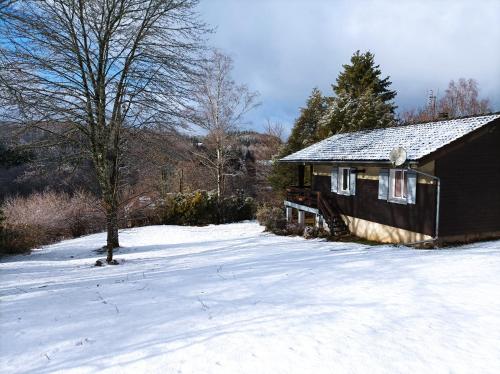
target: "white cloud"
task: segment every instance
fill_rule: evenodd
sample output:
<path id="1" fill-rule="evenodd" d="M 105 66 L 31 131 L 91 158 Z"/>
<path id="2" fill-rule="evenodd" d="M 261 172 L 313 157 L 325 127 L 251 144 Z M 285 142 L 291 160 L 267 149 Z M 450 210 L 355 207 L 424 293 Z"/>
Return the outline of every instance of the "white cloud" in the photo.
<path id="1" fill-rule="evenodd" d="M 500 0 L 464 1 L 291 1 L 271 0 L 267 1 L 205 0 L 201 5 L 201 14 L 208 23 L 219 28 L 212 38 L 213 44 L 229 53 L 235 59 L 235 78 L 260 92 L 263 105 L 251 115 L 254 124 L 258 126 L 268 118 L 291 124 L 314 85 L 328 93 L 338 73 L 355 50 L 372 50 L 385 75 L 390 75 L 394 87 L 398 92 L 397 103 L 402 109 L 422 105 L 428 89 L 444 89 L 450 79 L 464 77 L 478 79 L 483 94 L 491 97 L 495 110 L 500 110 Z"/>

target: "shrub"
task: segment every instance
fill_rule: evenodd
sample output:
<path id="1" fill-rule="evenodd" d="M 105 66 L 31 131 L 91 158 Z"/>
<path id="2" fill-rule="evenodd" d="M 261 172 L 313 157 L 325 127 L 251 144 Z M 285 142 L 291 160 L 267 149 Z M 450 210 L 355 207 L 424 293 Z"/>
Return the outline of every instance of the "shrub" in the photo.
<path id="1" fill-rule="evenodd" d="M 284 235 L 297 236 L 303 236 L 305 231 L 305 227 L 304 226 L 300 226 L 296 223 L 290 223 L 286 225 L 286 228 L 284 232 Z"/>
<path id="2" fill-rule="evenodd" d="M 86 192 L 78 191 L 69 198 L 69 202 L 68 209 L 65 214 L 67 219 L 70 237 L 76 237 L 102 231 L 106 226 L 105 215 L 99 208 L 99 199 Z"/>
<path id="3" fill-rule="evenodd" d="M 216 205 L 216 199 L 214 194 L 204 191 L 197 191 L 193 193 L 179 193 L 168 195 L 160 209 L 161 211 L 162 223 L 166 224 L 189 225 L 203 225 L 215 222 L 217 210 Z"/>
<path id="4" fill-rule="evenodd" d="M 7 231 L 5 227 L 5 216 L 2 209 L 0 207 L 0 254 L 4 252 L 6 248 L 7 238 Z"/>
<path id="5" fill-rule="evenodd" d="M 256 217 L 258 222 L 265 227 L 266 231 L 272 232 L 276 234 L 286 234 L 286 229 L 287 225 L 285 213 L 283 208 L 264 204 L 257 209 Z"/>
<path id="6" fill-rule="evenodd" d="M 226 223 L 235 222 L 251 219 L 255 217 L 256 208 L 254 199 L 250 197 L 246 197 L 241 193 L 223 199 L 222 204 L 222 222 Z"/>
<path id="7" fill-rule="evenodd" d="M 257 219 L 259 223 L 265 227 L 267 232 L 268 231 L 278 235 L 304 236 L 305 239 L 316 238 L 329 238 L 329 233 L 325 229 L 316 227 L 304 227 L 294 223 L 287 223 L 284 208 L 265 204 L 257 208 Z"/>
<path id="8" fill-rule="evenodd" d="M 0 216 L 0 254 L 12 254 L 25 252 L 33 248 L 52 243 L 59 240 L 105 230 L 105 217 L 98 209 L 98 200 L 85 192 L 78 192 L 73 195 L 48 191 L 42 193 L 36 193 L 26 197 L 13 197 L 6 200 L 2 207 L 5 217 Z M 234 222 L 253 218 L 255 207 L 254 200 L 241 194 L 223 199 L 219 210 L 215 193 L 204 191 L 197 191 L 192 193 L 182 194 L 170 194 L 164 201 L 137 199 L 135 204 L 128 204 L 121 213 L 120 221 L 122 226 L 135 226 L 152 224 L 204 225 L 223 222 Z"/>
<path id="9" fill-rule="evenodd" d="M 149 196 L 140 196 L 130 198 L 128 202 L 119 213 L 119 223 L 120 227 L 137 227 L 149 225 L 156 225 L 162 223 L 160 212 L 157 208 L 159 201 L 157 197 Z"/>
<path id="10" fill-rule="evenodd" d="M 217 201 L 217 197 L 215 193 L 210 191 L 203 191 L 199 190 L 192 193 L 180 193 L 169 195 L 160 207 L 158 215 L 161 217 L 161 223 L 167 224 L 188 225 L 201 225 L 235 222 L 254 218 L 255 204 L 253 199 L 249 197 L 245 197 L 241 194 L 224 198 L 219 208 Z"/>
<path id="11" fill-rule="evenodd" d="M 36 193 L 26 197 L 13 197 L 6 200 L 2 208 L 5 218 L 2 228 L 2 238 L 1 253 L 13 254 L 25 252 L 32 248 L 51 243 L 64 238 L 69 238 L 102 230 L 104 226 L 104 218 L 100 212 L 93 208 L 95 201 L 90 195 L 82 192 L 75 193 L 73 196 L 63 193 L 48 191 L 41 193 Z"/>
<path id="12" fill-rule="evenodd" d="M 329 238 L 330 236 L 329 232 L 322 228 L 310 226 L 308 226 L 303 230 L 303 234 L 304 238 L 308 239 L 317 238 Z"/>

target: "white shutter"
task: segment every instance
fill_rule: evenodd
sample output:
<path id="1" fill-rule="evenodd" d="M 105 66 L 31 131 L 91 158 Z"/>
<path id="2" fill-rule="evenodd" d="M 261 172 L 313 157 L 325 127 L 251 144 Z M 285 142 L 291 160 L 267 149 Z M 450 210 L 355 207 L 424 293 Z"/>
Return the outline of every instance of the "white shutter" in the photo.
<path id="1" fill-rule="evenodd" d="M 353 168 L 349 170 L 350 176 L 349 181 L 350 179 L 350 184 L 349 189 L 350 195 L 355 195 L 356 191 L 356 170 L 357 169 Z"/>
<path id="2" fill-rule="evenodd" d="M 338 193 L 338 169 L 339 168 L 335 167 L 332 169 L 331 176 L 331 192 Z"/>
<path id="3" fill-rule="evenodd" d="M 378 195 L 378 199 L 387 200 L 388 200 L 389 186 L 389 170 L 387 169 L 380 169 L 379 176 L 379 184 Z"/>
<path id="4" fill-rule="evenodd" d="M 407 173 L 407 203 L 410 204 L 416 204 L 416 200 L 417 180 L 417 173 L 413 170 L 408 170 Z"/>

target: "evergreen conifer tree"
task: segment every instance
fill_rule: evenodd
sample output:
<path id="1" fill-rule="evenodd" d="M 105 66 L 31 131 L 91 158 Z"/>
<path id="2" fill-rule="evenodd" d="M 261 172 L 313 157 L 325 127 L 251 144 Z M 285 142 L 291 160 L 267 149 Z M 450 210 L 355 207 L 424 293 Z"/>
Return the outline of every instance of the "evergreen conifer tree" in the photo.
<path id="1" fill-rule="evenodd" d="M 381 74 L 380 65 L 375 65 L 374 56 L 370 51 L 362 54 L 357 50 L 351 58 L 351 64 L 343 64 L 344 71 L 340 73 L 336 80 L 336 84 L 332 85 L 333 90 L 337 96 L 347 94 L 350 98 L 357 99 L 364 95 L 370 90 L 375 96 L 380 98 L 383 102 L 390 105 L 393 114 L 396 107 L 392 102 L 396 95 L 396 91 L 389 90 L 389 86 L 393 83 L 389 81 L 389 77 L 381 78 Z"/>
<path id="2" fill-rule="evenodd" d="M 392 126 L 395 122 L 394 112 L 396 107 L 393 102 L 396 92 L 389 89 L 391 84 L 389 77 L 381 78 L 381 71 L 379 65 L 375 65 L 374 56 L 371 52 L 361 54 L 358 50 L 351 58 L 351 64 L 342 65 L 344 69 L 339 75 L 332 88 L 336 96 L 329 100 L 329 106 L 321 122 L 321 128 L 318 135 L 319 138 L 324 138 L 337 133 L 355 131 L 365 129 Z"/>
<path id="3" fill-rule="evenodd" d="M 312 92 L 294 125 L 290 137 L 278 156 L 280 158 L 300 150 L 325 138 L 338 133 L 390 126 L 396 124 L 394 115 L 395 107 L 393 100 L 397 93 L 389 89 L 391 83 L 388 77 L 383 78 L 379 65 L 375 65 L 374 56 L 371 52 L 361 53 L 357 50 L 351 58 L 350 64 L 343 65 L 343 70 L 332 87 L 335 97 L 324 97 L 316 87 Z M 296 181 L 296 165 L 275 163 L 270 178 L 271 185 L 277 190 L 283 191 L 286 186 L 293 185 Z"/>
<path id="4" fill-rule="evenodd" d="M 327 107 L 325 99 L 317 88 L 314 88 L 306 103 L 305 107 L 301 108 L 301 112 L 292 129 L 291 134 L 283 150 L 283 157 L 313 144 L 319 140 L 317 131 L 318 129 L 319 123 L 324 114 Z"/>
<path id="5" fill-rule="evenodd" d="M 322 95 L 319 89 L 314 88 L 306 103 L 305 107 L 301 109 L 300 115 L 295 122 L 290 136 L 288 140 L 283 146 L 277 158 L 284 157 L 308 146 L 320 140 L 318 131 L 320 122 L 324 115 L 327 108 L 327 104 L 326 100 Z M 296 165 L 291 165 L 283 164 L 275 162 L 269 179 L 275 190 L 282 190 L 286 187 L 294 184 L 296 177 Z"/>

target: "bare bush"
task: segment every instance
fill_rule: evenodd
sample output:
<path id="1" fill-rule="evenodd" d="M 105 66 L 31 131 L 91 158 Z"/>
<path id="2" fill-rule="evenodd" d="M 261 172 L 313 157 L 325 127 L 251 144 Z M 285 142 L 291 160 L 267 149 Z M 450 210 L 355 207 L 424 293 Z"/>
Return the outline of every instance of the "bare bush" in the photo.
<path id="1" fill-rule="evenodd" d="M 161 219 L 157 211 L 157 207 L 162 201 L 157 194 L 141 194 L 134 196 L 128 190 L 127 202 L 120 211 L 119 219 L 120 223 L 120 227 L 135 227 L 162 224 Z"/>
<path id="2" fill-rule="evenodd" d="M 86 192 L 78 192 L 71 196 L 67 194 L 50 191 L 36 193 L 27 197 L 12 197 L 6 200 L 2 208 L 5 218 L 3 225 L 5 236 L 2 252 L 7 253 L 18 253 L 65 238 L 69 238 L 95 232 L 105 228 L 105 221 L 104 216 L 96 207 L 94 198 Z"/>
<path id="3" fill-rule="evenodd" d="M 270 206 L 265 204 L 261 206 L 257 209 L 256 217 L 258 222 L 267 229 L 265 230 L 272 232 L 276 234 L 286 235 L 286 230 L 287 224 L 285 215 L 283 207 Z"/>

